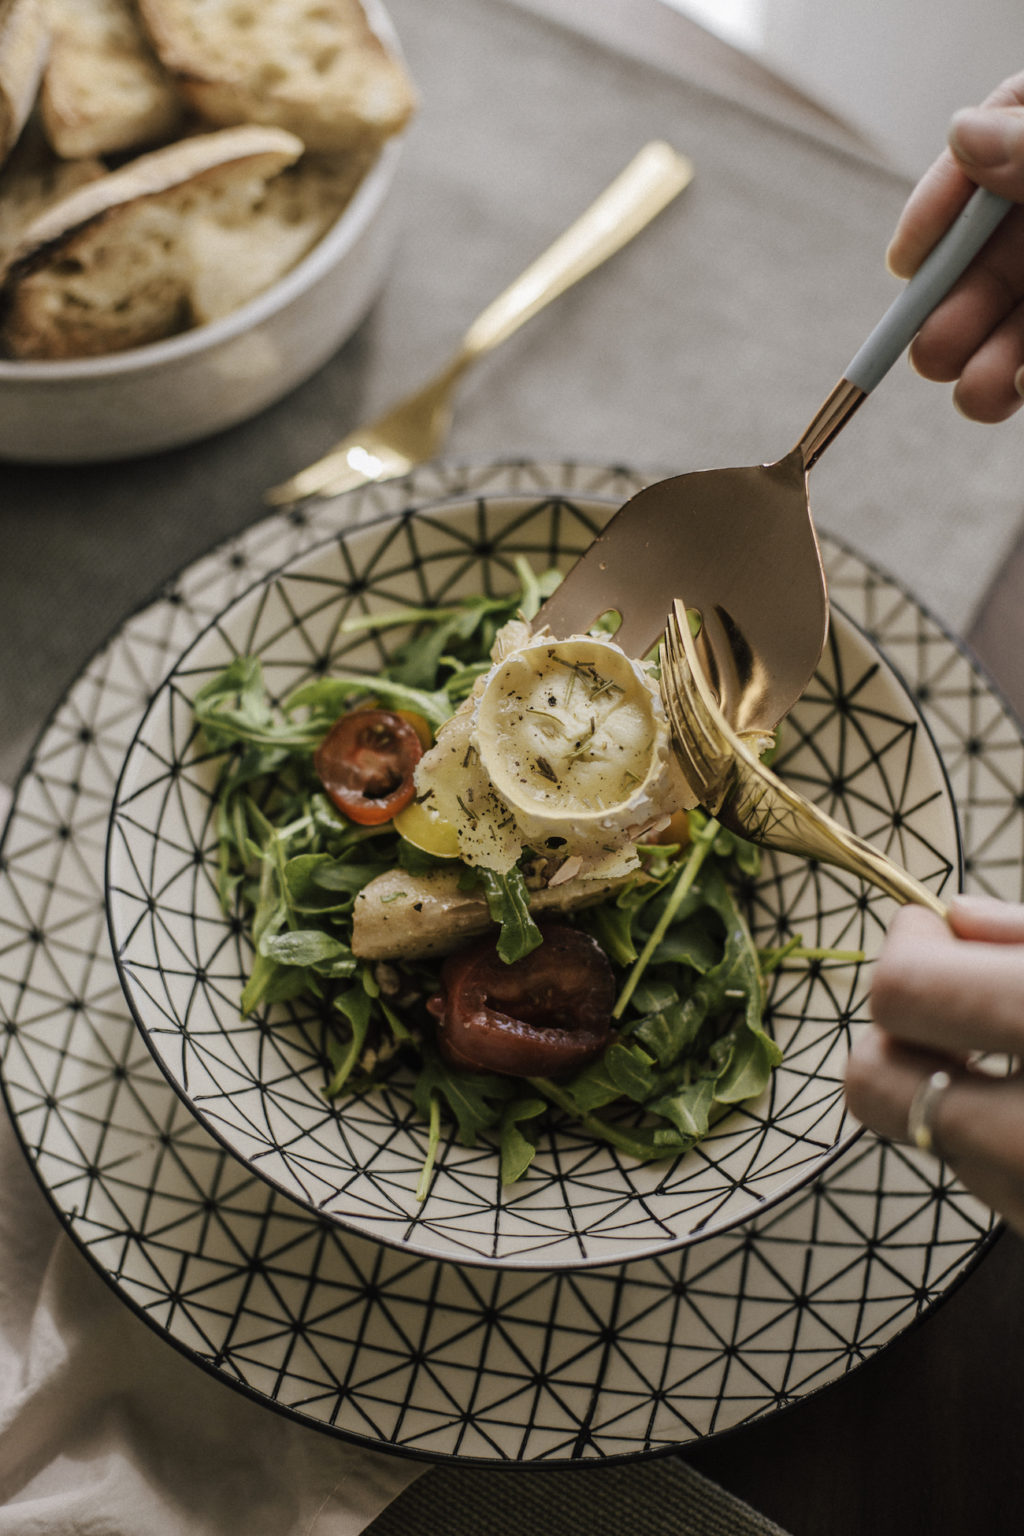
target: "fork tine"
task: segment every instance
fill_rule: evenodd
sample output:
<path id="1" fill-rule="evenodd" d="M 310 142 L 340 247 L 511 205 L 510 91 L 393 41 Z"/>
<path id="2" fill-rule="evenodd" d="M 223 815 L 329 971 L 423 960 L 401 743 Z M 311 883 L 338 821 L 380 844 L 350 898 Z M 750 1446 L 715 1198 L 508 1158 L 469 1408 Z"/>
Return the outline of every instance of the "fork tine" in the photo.
<path id="1" fill-rule="evenodd" d="M 733 763 L 728 743 L 724 741 L 701 690 L 698 679 L 685 606 L 677 600 L 670 615 L 665 634 L 662 694 L 673 731 L 673 743 L 683 770 L 705 807 L 719 806 L 729 785 Z"/>
<path id="2" fill-rule="evenodd" d="M 673 673 L 677 685 L 681 691 L 687 718 L 695 733 L 697 744 L 701 747 L 710 767 L 723 765 L 729 753 L 699 684 L 696 657 L 690 632 L 688 616 L 684 604 L 677 602 L 671 618 Z"/>
<path id="3" fill-rule="evenodd" d="M 681 644 L 676 617 L 672 614 L 666 627 L 665 648 L 665 664 L 662 674 L 662 694 L 673 731 L 673 745 L 695 792 L 703 799 L 712 790 L 715 774 L 704 745 L 699 719 L 695 718 L 692 694 L 692 679 Z"/>
<path id="4" fill-rule="evenodd" d="M 677 600 L 667 625 L 663 650 L 662 691 L 679 761 L 703 807 L 729 828 L 754 842 L 835 865 L 869 882 L 902 903 L 916 902 L 945 917 L 946 909 L 941 900 L 885 854 L 833 820 L 822 809 L 779 779 L 723 720 L 705 695 L 685 608 Z"/>

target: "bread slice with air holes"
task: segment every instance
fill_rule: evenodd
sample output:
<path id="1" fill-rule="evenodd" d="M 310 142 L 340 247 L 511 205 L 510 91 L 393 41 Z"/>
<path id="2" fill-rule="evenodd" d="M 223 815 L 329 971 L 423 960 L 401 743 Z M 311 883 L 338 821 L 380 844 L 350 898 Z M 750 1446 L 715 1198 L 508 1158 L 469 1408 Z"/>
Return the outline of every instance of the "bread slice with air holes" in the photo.
<path id="1" fill-rule="evenodd" d="M 146 154 L 70 194 L 31 223 L 0 276 L 0 344 L 10 357 L 25 359 L 63 359 L 107 354 L 156 341 L 195 324 L 191 301 L 196 273 L 186 231 L 191 217 L 216 211 L 228 220 L 249 206 L 265 183 L 302 155 L 302 141 L 281 129 L 248 126 L 198 136 Z"/>
<path id="2" fill-rule="evenodd" d="M 52 33 L 52 44 L 40 91 L 40 111 L 47 136 L 55 151 L 64 158 L 87 157 L 140 149 L 167 140 L 176 134 L 185 116 L 185 105 L 157 60 L 143 32 L 133 0 L 46 0 Z"/>
<path id="3" fill-rule="evenodd" d="M 376 146 L 405 126 L 415 107 L 415 93 L 403 63 L 391 53 L 373 29 L 360 0 L 139 0 L 140 15 L 156 52 L 182 94 L 205 120 L 223 125 L 241 122 L 273 123 L 297 134 L 311 150 L 330 151 Z"/>
<path id="4" fill-rule="evenodd" d="M 33 115 L 0 172 L 0 267 L 10 257 L 29 225 L 48 208 L 79 187 L 107 174 L 107 168 L 103 162 L 93 157 L 65 161 L 53 153 L 43 132 L 37 115 Z"/>
<path id="5" fill-rule="evenodd" d="M 213 321 L 231 312 L 274 283 L 302 259 L 338 219 L 362 181 L 374 156 L 355 151 L 344 155 L 320 156 L 308 154 L 257 190 L 247 206 L 236 205 L 230 218 L 217 205 L 193 213 L 184 232 L 194 265 L 192 308 L 195 324 Z"/>
<path id="6" fill-rule="evenodd" d="M 6 160 L 24 128 L 36 99 L 50 45 L 50 31 L 42 0 L 0 0 L 0 163 Z"/>

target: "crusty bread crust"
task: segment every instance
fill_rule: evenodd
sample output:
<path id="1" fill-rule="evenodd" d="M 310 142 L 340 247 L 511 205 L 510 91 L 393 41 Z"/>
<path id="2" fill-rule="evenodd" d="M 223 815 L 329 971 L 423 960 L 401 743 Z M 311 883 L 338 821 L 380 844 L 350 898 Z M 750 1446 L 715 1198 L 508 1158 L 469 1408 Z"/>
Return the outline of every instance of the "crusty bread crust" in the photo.
<path id="1" fill-rule="evenodd" d="M 0 0 L 0 164 L 5 160 L 13 148 L 28 118 L 35 101 L 50 48 L 50 31 L 41 0 Z"/>
<path id="2" fill-rule="evenodd" d="M 0 267 L 6 262 L 22 238 L 25 230 L 44 210 L 82 185 L 108 174 L 106 166 L 97 158 L 83 158 L 67 161 L 60 159 L 51 150 L 37 118 L 31 118 L 0 173 Z"/>
<path id="3" fill-rule="evenodd" d="M 48 139 L 57 153 L 67 159 L 143 148 L 169 138 L 179 130 L 185 115 L 185 105 L 156 58 L 144 34 L 132 0 L 47 0 L 53 36 L 50 58 L 41 84 L 40 109 Z"/>
<path id="4" fill-rule="evenodd" d="M 207 121 L 227 125 L 245 121 L 280 125 L 299 135 L 310 149 L 328 151 L 374 147 L 404 127 L 415 108 L 415 95 L 406 70 L 373 31 L 360 0 L 310 0 L 298 6 L 292 0 L 139 0 L 140 15 L 158 56 L 182 94 Z"/>
<path id="5" fill-rule="evenodd" d="M 144 344 L 231 312 L 279 279 L 307 254 L 337 220 L 389 136 L 403 128 L 416 106 L 415 92 L 400 56 L 373 30 L 363 0 L 0 0 L 0 356 L 59 359 L 99 355 Z M 16 173 L 5 174 L 4 161 L 18 137 Z M 21 150 L 31 139 L 41 151 L 32 167 Z M 113 170 L 127 151 L 136 157 Z"/>
<path id="6" fill-rule="evenodd" d="M 190 216 L 219 203 L 228 210 L 252 202 L 253 190 L 302 155 L 302 142 L 282 130 L 250 126 L 199 136 L 151 153 L 76 190 L 43 213 L 28 229 L 0 276 L 0 340 L 10 357 L 48 359 L 104 355 L 164 338 L 194 323 L 191 305 L 194 271 L 186 233 Z"/>
<path id="7" fill-rule="evenodd" d="M 249 125 L 191 137 L 148 153 L 73 192 L 34 221 L 11 265 L 36 260 L 45 247 L 93 221 L 141 200 L 177 190 L 210 175 L 232 170 L 249 174 L 254 168 L 269 176 L 299 158 L 303 150 L 302 142 L 285 130 Z"/>

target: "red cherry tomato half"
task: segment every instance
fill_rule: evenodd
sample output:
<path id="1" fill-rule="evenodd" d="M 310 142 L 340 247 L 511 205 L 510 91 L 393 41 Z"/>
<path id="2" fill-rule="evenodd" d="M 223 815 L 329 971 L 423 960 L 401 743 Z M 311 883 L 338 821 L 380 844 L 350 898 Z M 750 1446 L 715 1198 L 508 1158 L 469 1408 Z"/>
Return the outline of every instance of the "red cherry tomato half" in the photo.
<path id="1" fill-rule="evenodd" d="M 422 754 L 422 745 L 414 726 L 394 712 L 376 709 L 363 709 L 341 716 L 313 754 L 315 770 L 332 802 L 348 817 L 361 825 L 377 825 L 389 820 L 415 798 L 414 769 Z"/>
<path id="2" fill-rule="evenodd" d="M 558 1076 L 576 1070 L 601 1053 L 610 1036 L 615 984 L 610 962 L 600 945 L 592 937 L 564 925 L 543 926 L 543 943 L 528 955 L 508 965 L 499 958 L 493 937 L 446 958 L 441 971 L 442 991 L 427 1003 L 438 1024 L 438 1041 L 443 1055 L 454 1066 L 514 1076 Z"/>

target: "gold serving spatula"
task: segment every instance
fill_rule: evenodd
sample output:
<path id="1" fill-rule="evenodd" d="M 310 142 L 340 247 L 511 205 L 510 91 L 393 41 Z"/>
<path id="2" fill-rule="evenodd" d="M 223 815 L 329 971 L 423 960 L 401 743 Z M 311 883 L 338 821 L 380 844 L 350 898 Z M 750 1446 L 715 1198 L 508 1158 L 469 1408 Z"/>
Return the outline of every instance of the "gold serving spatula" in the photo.
<path id="1" fill-rule="evenodd" d="M 700 656 L 725 718 L 735 730 L 772 730 L 802 694 L 820 658 L 829 625 L 826 585 L 808 500 L 807 471 L 912 340 L 922 323 L 987 240 L 1011 204 L 980 188 L 860 349 L 794 448 L 776 463 L 682 474 L 644 488 L 619 510 L 538 613 L 533 628 L 547 627 L 558 638 L 585 632 L 601 614 L 616 612 L 622 616 L 616 638 L 629 655 L 644 656 L 659 639 L 678 595 L 701 614 Z"/>

